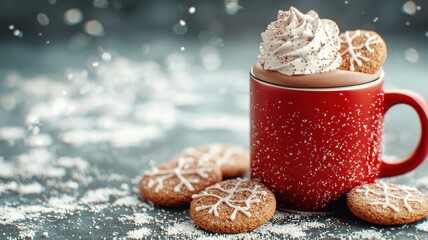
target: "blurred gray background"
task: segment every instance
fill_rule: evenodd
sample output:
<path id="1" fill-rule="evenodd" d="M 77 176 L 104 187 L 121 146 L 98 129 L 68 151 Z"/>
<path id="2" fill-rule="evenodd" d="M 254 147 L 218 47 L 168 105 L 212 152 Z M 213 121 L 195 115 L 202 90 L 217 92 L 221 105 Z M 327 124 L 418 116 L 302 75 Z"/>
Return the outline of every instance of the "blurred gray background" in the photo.
<path id="1" fill-rule="evenodd" d="M 307 0 L 291 1 L 240 1 L 236 0 L 216 1 L 165 1 L 103 0 L 73 1 L 61 0 L 38 0 L 29 2 L 24 0 L 2 0 L 0 4 L 0 68 L 30 71 L 60 69 L 64 66 L 86 67 L 88 57 L 98 53 L 100 48 L 111 51 L 116 54 L 138 60 L 151 59 L 162 61 L 169 53 L 181 50 L 183 46 L 186 52 L 197 56 L 202 47 L 209 45 L 219 49 L 222 57 L 222 67 L 247 68 L 256 60 L 261 33 L 269 23 L 275 19 L 278 10 L 294 6 L 304 12 L 315 9 L 322 18 L 329 18 L 337 22 L 341 30 L 348 30 L 360 28 L 377 30 L 386 40 L 389 47 L 389 61 L 412 65 L 423 65 L 427 62 L 428 24 L 428 8 L 424 5 L 427 1 L 383 0 L 375 1 L 367 0 L 311 1 Z M 184 26 L 180 25 L 180 19 L 184 21 Z"/>
<path id="2" fill-rule="evenodd" d="M 244 92 L 248 92 L 247 79 L 248 71 L 255 62 L 259 51 L 260 35 L 271 21 L 275 20 L 279 9 L 288 10 L 292 5 L 304 12 L 314 9 L 323 18 L 328 18 L 336 21 L 341 31 L 357 29 L 370 29 L 379 32 L 386 41 L 388 48 L 388 57 L 384 67 L 386 74 L 386 89 L 404 88 L 416 91 L 428 99 L 428 7 L 426 1 L 390 0 L 342 0 L 320 1 L 303 0 L 283 1 L 243 1 L 236 0 L 214 1 L 205 0 L 195 1 L 182 1 L 93 0 L 84 1 L 56 0 L 38 0 L 29 2 L 22 0 L 2 0 L 0 4 L 0 82 L 5 80 L 7 74 L 14 70 L 24 77 L 61 73 L 70 68 L 83 69 L 95 75 L 100 73 L 101 67 L 118 58 L 139 62 L 154 61 L 161 66 L 163 73 L 169 74 L 169 85 L 180 84 L 172 77 L 182 70 L 196 69 L 195 81 L 199 78 L 219 79 L 218 84 L 226 89 L 219 90 L 220 94 L 224 94 L 230 83 L 239 86 Z M 410 131 L 418 135 L 418 121 L 414 112 L 408 106 L 397 106 L 386 117 L 386 132 Z M 405 153 L 394 147 L 386 147 L 386 152 L 403 156 L 410 152 L 417 141 L 416 136 L 400 140 L 395 133 L 389 140 L 404 145 Z M 232 79 L 226 71 L 234 71 L 239 74 Z M 136 70 L 129 70 L 128 74 L 137 77 Z M 215 89 L 207 89 L 212 94 L 218 94 Z M 219 102 L 224 111 L 228 107 Z M 0 92 L 8 90 L 0 88 Z M 223 76 L 221 80 L 216 76 Z"/>

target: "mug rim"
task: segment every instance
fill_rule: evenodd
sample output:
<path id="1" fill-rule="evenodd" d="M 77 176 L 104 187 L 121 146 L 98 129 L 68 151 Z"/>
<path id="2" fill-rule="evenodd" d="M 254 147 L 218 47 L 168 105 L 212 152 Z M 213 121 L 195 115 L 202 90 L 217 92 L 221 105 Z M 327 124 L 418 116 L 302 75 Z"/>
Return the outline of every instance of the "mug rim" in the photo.
<path id="1" fill-rule="evenodd" d="M 290 90 L 305 91 L 321 91 L 319 92 L 326 91 L 345 91 L 356 90 L 360 89 L 369 88 L 378 84 L 382 82 L 385 74 L 383 69 L 382 71 L 378 78 L 366 83 L 363 83 L 355 85 L 348 86 L 326 87 L 297 87 L 282 85 L 274 83 L 268 82 L 255 76 L 253 73 L 253 68 L 251 68 L 250 72 L 250 76 L 251 76 L 253 80 L 265 85 L 272 87 L 286 89 Z"/>

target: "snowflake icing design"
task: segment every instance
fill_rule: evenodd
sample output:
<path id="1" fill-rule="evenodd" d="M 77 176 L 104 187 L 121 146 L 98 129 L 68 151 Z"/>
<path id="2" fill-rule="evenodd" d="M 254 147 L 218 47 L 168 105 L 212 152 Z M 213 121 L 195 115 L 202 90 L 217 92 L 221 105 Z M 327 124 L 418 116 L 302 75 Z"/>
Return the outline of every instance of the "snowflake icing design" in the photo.
<path id="1" fill-rule="evenodd" d="M 230 159 L 235 155 L 239 154 L 243 151 L 240 148 L 236 147 L 226 147 L 220 144 L 214 144 L 209 147 L 209 148 L 207 152 L 198 150 L 199 149 L 193 148 L 187 148 L 184 152 L 184 154 L 189 154 L 195 156 L 200 162 L 204 163 L 211 162 L 215 162 L 216 165 L 220 167 L 223 165 Z"/>
<path id="2" fill-rule="evenodd" d="M 151 172 L 144 173 L 149 176 L 154 176 L 154 178 L 149 180 L 148 185 L 149 188 L 156 186 L 154 191 L 157 192 L 164 188 L 164 184 L 165 180 L 174 178 L 175 177 L 181 181 L 172 189 L 176 192 L 179 192 L 184 185 L 188 190 L 193 191 L 195 190 L 192 184 L 195 183 L 199 183 L 199 177 L 192 177 L 192 175 L 197 175 L 201 178 L 207 178 L 209 177 L 208 173 L 212 171 L 210 166 L 201 162 L 197 161 L 197 165 L 194 167 L 191 166 L 196 160 L 192 158 L 183 157 L 178 159 L 178 163 L 176 167 L 171 169 L 159 169 L 154 167 Z"/>
<path id="3" fill-rule="evenodd" d="M 207 188 L 199 194 L 194 194 L 191 198 L 209 197 L 213 197 L 218 199 L 218 201 L 211 205 L 204 205 L 196 207 L 197 212 L 205 209 L 209 209 L 208 213 L 212 213 L 217 217 L 219 216 L 218 212 L 218 208 L 222 203 L 233 209 L 233 210 L 229 217 L 231 220 L 235 220 L 237 212 L 240 212 L 249 217 L 251 216 L 250 209 L 252 203 L 258 203 L 262 200 L 257 196 L 265 196 L 269 193 L 265 192 L 267 191 L 259 190 L 262 186 L 257 184 L 253 188 L 249 188 L 241 187 L 241 184 L 250 181 L 238 178 L 236 182 L 233 187 L 228 189 L 224 188 L 218 183 L 212 186 Z M 252 194 L 246 199 L 234 199 L 234 195 L 241 192 L 248 192 Z M 215 189 L 228 194 L 225 196 L 221 196 L 210 192 Z"/>
<path id="4" fill-rule="evenodd" d="M 366 62 L 370 60 L 369 58 L 362 56 L 362 52 L 357 52 L 355 51 L 364 48 L 370 53 L 374 53 L 374 51 L 370 46 L 370 45 L 377 44 L 381 43 L 381 40 L 375 35 L 371 35 L 367 33 L 365 33 L 366 40 L 367 41 L 359 46 L 353 46 L 352 43 L 355 38 L 361 35 L 361 34 L 360 30 L 356 30 L 354 35 L 350 36 L 349 31 L 344 32 L 344 39 L 341 39 L 341 43 L 346 43 L 348 47 L 345 51 L 341 53 L 342 56 L 348 53 L 350 54 L 350 70 L 355 72 L 355 68 L 354 61 L 358 66 L 362 66 L 362 61 Z"/>
<path id="5" fill-rule="evenodd" d="M 397 185 L 392 187 L 383 182 L 379 182 L 374 185 L 376 189 L 372 189 L 367 185 L 362 186 L 363 189 L 358 189 L 355 191 L 363 193 L 367 198 L 370 193 L 380 197 L 380 201 L 373 201 L 368 203 L 371 205 L 382 205 L 383 209 L 389 207 L 395 212 L 399 212 L 399 208 L 391 202 L 395 200 L 401 200 L 404 206 L 408 212 L 412 212 L 413 210 L 409 203 L 410 202 L 415 202 L 422 203 L 422 200 L 411 197 L 416 197 L 411 193 L 417 191 L 417 189 L 409 187 Z M 403 195 L 395 195 L 390 191 L 400 191 L 404 193 Z"/>

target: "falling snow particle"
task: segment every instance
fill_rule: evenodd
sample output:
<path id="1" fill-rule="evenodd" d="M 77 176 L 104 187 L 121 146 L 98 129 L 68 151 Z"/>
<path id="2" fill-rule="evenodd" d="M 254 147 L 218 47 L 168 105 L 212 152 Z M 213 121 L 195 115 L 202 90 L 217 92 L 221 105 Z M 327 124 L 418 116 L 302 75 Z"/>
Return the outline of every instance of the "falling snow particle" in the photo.
<path id="1" fill-rule="evenodd" d="M 23 139 L 25 136 L 25 130 L 19 127 L 2 127 L 4 128 L 0 128 L 0 140 L 6 140 L 4 141 L 12 140 L 16 140 Z"/>
<path id="2" fill-rule="evenodd" d="M 83 18 L 83 14 L 82 13 L 79 9 L 74 8 L 66 11 L 64 15 L 64 20 L 67 25 L 73 25 L 77 24 L 81 22 Z"/>
<path id="3" fill-rule="evenodd" d="M 410 15 L 414 15 L 416 13 L 417 7 L 416 3 L 413 1 L 407 1 L 402 7 L 402 11 L 407 14 Z"/>
<path id="4" fill-rule="evenodd" d="M 188 10 L 189 14 L 194 14 L 196 12 L 196 8 L 193 6 L 191 6 L 191 8 L 190 6 Z"/>
<path id="5" fill-rule="evenodd" d="M 185 47 L 183 45 L 180 49 L 181 51 L 185 51 Z"/>
<path id="6" fill-rule="evenodd" d="M 37 16 L 37 21 L 38 21 L 40 25 L 45 26 L 47 26 L 48 25 L 50 21 L 47 15 L 43 13 L 39 13 Z"/>
<path id="7" fill-rule="evenodd" d="M 104 30 L 103 26 L 99 21 L 95 20 L 91 20 L 87 22 L 86 22 L 84 26 L 84 28 L 85 32 L 92 36 L 97 36 L 97 37 L 105 35 L 104 34 Z"/>
<path id="8" fill-rule="evenodd" d="M 406 50 L 405 55 L 405 59 L 411 63 L 417 63 L 419 59 L 419 54 L 414 48 L 410 48 Z"/>
<path id="9" fill-rule="evenodd" d="M 93 66 L 91 67 L 99 67 L 99 65 L 100 65 L 98 61 L 94 61 L 94 63 L 93 61 L 91 65 Z"/>
<path id="10" fill-rule="evenodd" d="M 226 12 L 230 15 L 235 15 L 239 10 L 243 8 L 243 7 L 239 5 L 239 0 L 226 0 L 225 3 L 225 8 Z"/>
<path id="11" fill-rule="evenodd" d="M 108 8 L 109 4 L 110 3 L 106 0 L 94 0 L 93 2 L 93 6 L 99 8 L 105 9 Z"/>
<path id="12" fill-rule="evenodd" d="M 111 53 L 107 52 L 102 52 L 100 55 L 102 60 L 105 61 L 111 61 L 112 58 Z"/>
<path id="13" fill-rule="evenodd" d="M 416 227 L 418 230 L 428 232 L 428 221 L 427 221 L 420 223 L 417 225 L 416 226 Z"/>
<path id="14" fill-rule="evenodd" d="M 17 37 L 22 38 L 23 36 L 23 32 L 18 29 L 16 29 L 13 31 L 13 35 Z"/>

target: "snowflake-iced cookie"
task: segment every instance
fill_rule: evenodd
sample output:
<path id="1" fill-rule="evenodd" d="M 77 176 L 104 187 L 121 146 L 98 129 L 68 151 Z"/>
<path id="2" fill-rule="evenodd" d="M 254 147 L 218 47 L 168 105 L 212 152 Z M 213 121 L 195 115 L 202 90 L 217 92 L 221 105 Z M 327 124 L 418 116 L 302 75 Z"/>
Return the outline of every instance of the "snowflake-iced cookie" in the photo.
<path id="1" fill-rule="evenodd" d="M 259 182 L 248 180 L 238 179 L 225 180 L 207 188 L 201 192 L 192 196 L 193 198 L 190 208 L 190 214 L 195 224 L 204 229 L 211 232 L 222 233 L 237 233 L 250 231 L 269 221 L 275 212 L 276 208 L 276 202 L 275 197 L 271 191 L 265 186 Z"/>
<path id="2" fill-rule="evenodd" d="M 187 148 L 182 152 L 178 154 L 175 158 L 189 156 L 194 157 L 203 162 L 212 162 L 216 164 L 221 170 L 224 178 L 228 178 L 237 177 L 242 175 L 249 170 L 250 164 L 249 155 L 248 151 L 241 147 L 235 145 L 221 144 L 215 143 L 217 144 L 208 144 L 195 147 Z"/>
<path id="3" fill-rule="evenodd" d="M 359 30 L 354 31 L 347 31 L 340 34 L 341 46 L 340 53 L 342 57 L 342 62 L 339 69 L 344 70 L 354 71 L 372 74 L 378 71 L 386 60 L 387 52 L 386 44 L 379 34 L 373 31 Z"/>
<path id="4" fill-rule="evenodd" d="M 194 158 L 190 157 L 181 157 L 177 159 L 153 168 L 151 171 L 145 173 L 144 177 L 140 183 L 140 193 L 143 198 L 152 202 L 157 205 L 166 206 L 175 206 L 184 205 L 190 203 L 192 199 L 191 195 L 199 192 L 206 187 L 218 182 L 222 180 L 222 175 L 220 169 L 214 164 L 207 162 L 201 162 Z"/>
<path id="5" fill-rule="evenodd" d="M 350 191 L 347 196 L 347 204 L 352 213 L 358 217 L 368 222 L 383 225 L 388 225 L 407 224 L 415 222 L 423 218 L 428 215 L 428 196 L 413 188 L 407 186 L 388 183 L 378 182 L 379 183 L 369 184 L 357 187 Z"/>

